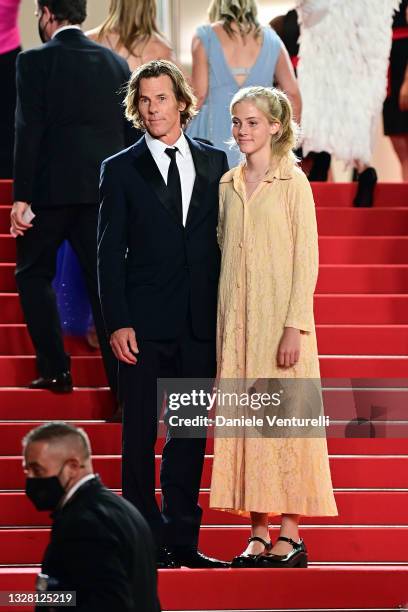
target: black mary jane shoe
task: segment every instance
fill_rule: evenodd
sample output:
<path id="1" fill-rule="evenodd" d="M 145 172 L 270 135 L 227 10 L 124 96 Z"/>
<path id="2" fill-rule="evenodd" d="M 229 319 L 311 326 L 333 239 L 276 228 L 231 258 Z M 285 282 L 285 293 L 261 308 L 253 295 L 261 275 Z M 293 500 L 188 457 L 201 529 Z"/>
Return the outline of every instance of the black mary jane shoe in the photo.
<path id="1" fill-rule="evenodd" d="M 262 554 L 248 554 L 244 553 L 240 555 L 235 557 L 234 557 L 231 563 L 231 568 L 248 568 L 257 567 L 257 563 L 258 557 L 262 556 Z M 263 544 L 265 548 L 265 551 L 270 551 L 272 548 L 272 543 L 270 540 L 269 542 L 258 536 L 253 536 L 248 539 L 248 543 L 255 541 L 257 541 Z"/>
<path id="2" fill-rule="evenodd" d="M 258 556 L 257 560 L 256 567 L 261 568 L 306 568 L 308 564 L 308 557 L 305 545 L 302 539 L 297 542 L 290 538 L 281 536 L 277 539 L 283 541 L 290 543 L 294 549 L 285 555 L 267 554 Z"/>

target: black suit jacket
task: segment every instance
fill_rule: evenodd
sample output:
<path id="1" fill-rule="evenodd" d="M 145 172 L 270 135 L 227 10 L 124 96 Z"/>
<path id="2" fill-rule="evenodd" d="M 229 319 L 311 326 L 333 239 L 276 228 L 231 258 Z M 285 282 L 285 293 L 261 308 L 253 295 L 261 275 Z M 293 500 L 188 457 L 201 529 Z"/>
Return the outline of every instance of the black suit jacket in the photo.
<path id="1" fill-rule="evenodd" d="M 123 95 L 118 92 L 128 80 L 130 73 L 125 60 L 109 50 L 91 41 L 79 29 L 70 29 L 58 33 L 55 38 L 40 47 L 19 54 L 16 67 L 17 81 L 16 136 L 14 166 L 14 199 L 31 202 L 35 207 L 50 207 L 83 203 L 97 203 L 100 166 L 103 159 L 123 149 L 140 136 L 125 119 L 122 105 Z"/>
<path id="2" fill-rule="evenodd" d="M 108 334 L 122 327 L 134 327 L 137 338 L 148 340 L 163 340 L 176 339 L 185 324 L 189 305 L 191 311 L 193 330 L 197 338 L 205 340 L 214 339 L 216 326 L 216 309 L 220 256 L 216 233 L 218 218 L 218 191 L 220 178 L 228 169 L 226 153 L 207 145 L 187 138 L 194 162 L 196 176 L 185 228 L 178 220 L 165 183 L 143 137 L 135 145 L 107 160 L 102 164 L 100 192 L 101 202 L 98 232 L 98 268 L 101 305 Z"/>
<path id="3" fill-rule="evenodd" d="M 77 601 L 76 612 L 158 612 L 160 608 L 157 596 L 157 576 L 152 538 L 148 527 L 141 515 L 131 504 L 109 490 L 97 478 L 83 484 L 61 510 L 54 513 L 51 537 L 42 565 L 42 572 L 50 577 L 48 590 L 76 591 Z M 36 611 L 47 609 L 39 606 Z"/>

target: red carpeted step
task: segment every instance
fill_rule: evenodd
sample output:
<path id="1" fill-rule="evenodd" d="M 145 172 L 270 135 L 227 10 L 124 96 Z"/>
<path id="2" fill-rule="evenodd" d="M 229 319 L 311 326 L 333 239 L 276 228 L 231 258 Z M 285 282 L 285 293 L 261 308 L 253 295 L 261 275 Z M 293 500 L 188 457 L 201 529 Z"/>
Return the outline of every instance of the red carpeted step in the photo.
<path id="1" fill-rule="evenodd" d="M 159 572 L 159 595 L 163 611 L 189 610 L 191 612 L 195 610 L 225 610 L 261 612 L 267 610 L 311 610 L 330 611 L 364 609 L 399 609 L 406 598 L 406 583 L 408 579 L 408 569 L 404 567 L 381 565 L 343 566 L 335 565 L 330 567 L 320 566 L 311 566 L 305 571 L 301 569 L 283 570 L 256 570 L 252 569 L 234 570 L 193 570 L 189 569 L 163 570 Z M 34 589 L 35 578 L 39 568 L 0 568 L 0 590 L 5 591 L 29 591 Z M 32 608 L 22 606 L 21 611 L 26 612 Z"/>
<path id="2" fill-rule="evenodd" d="M 321 263 L 325 264 L 370 263 L 408 263 L 408 237 L 404 236 L 373 236 L 369 237 L 365 236 L 324 236 L 319 238 L 319 258 Z M 16 259 L 15 239 L 9 235 L 2 234 L 0 237 L 0 261 L 4 263 L 13 263 Z"/>
<path id="3" fill-rule="evenodd" d="M 383 457 L 372 456 L 368 457 L 331 457 L 330 462 L 333 486 L 340 488 L 408 488 L 408 457 Z M 22 469 L 22 458 L 13 456 L 9 457 L 0 456 L 0 489 L 14 490 L 23 488 L 25 479 Z M 100 474 L 102 479 L 109 488 L 119 489 L 121 485 L 121 457 L 116 455 L 94 456 L 93 461 L 95 471 Z M 202 488 L 209 488 L 211 476 L 212 457 L 206 456 L 201 484 Z M 157 482 L 159 482 L 160 457 L 156 457 L 156 472 Z"/>
<path id="4" fill-rule="evenodd" d="M 369 209 L 347 208 L 343 206 L 319 206 L 316 211 L 319 235 L 401 235 L 408 234 L 408 207 L 401 207 L 373 208 Z M 0 206 L 0 233 L 4 234 L 8 234 L 10 226 L 10 206 Z"/>
<path id="5" fill-rule="evenodd" d="M 408 355 L 408 325 L 318 325 L 316 329 L 319 353 L 322 354 L 333 354 L 338 355 L 342 354 L 357 355 L 361 354 L 370 355 Z"/>
<path id="6" fill-rule="evenodd" d="M 408 294 L 387 294 L 377 295 L 355 294 L 320 294 L 315 297 L 315 320 L 318 325 L 349 324 L 356 324 L 369 325 L 378 324 L 382 325 L 389 324 L 393 325 L 404 324 L 408 324 Z"/>
<path id="7" fill-rule="evenodd" d="M 408 355 L 408 325 L 367 326 L 357 325 L 321 325 L 316 328 L 317 333 L 318 347 L 321 354 L 359 354 L 363 353 L 369 355 L 383 354 L 394 355 Z M 25 324 L 0 324 L 0 355 L 34 355 L 34 349 Z M 83 337 L 65 337 L 64 342 L 68 353 L 77 356 L 94 356 L 99 353 L 91 348 Z"/>
<path id="8" fill-rule="evenodd" d="M 335 517 L 302 517 L 301 525 L 309 525 L 408 525 L 408 518 L 406 510 L 408 495 L 408 491 L 335 491 L 335 495 L 339 516 Z M 28 499 L 23 492 L 0 492 L 1 505 L 0 516 L 0 527 L 21 526 L 50 526 L 50 519 L 48 514 L 43 512 L 37 512 L 33 505 Z M 209 492 L 201 491 L 199 502 L 203 510 L 202 525 L 249 525 L 249 519 L 238 515 L 209 508 Z M 279 524 L 281 517 L 271 517 L 270 524 Z M 160 505 L 161 493 L 156 492 L 157 501 Z"/>
<path id="9" fill-rule="evenodd" d="M 0 203 L 0 234 L 6 234 L 9 232 L 10 226 L 10 218 L 11 206 L 7 205 L 1 205 Z M 0 197 L 1 195 L 1 188 L 0 190 Z M 2 201 L 1 199 L 0 202 Z"/>
<path id="10" fill-rule="evenodd" d="M 341 378 L 348 377 L 352 378 L 365 377 L 370 378 L 381 377 L 385 378 L 398 377 L 404 377 L 408 369 L 408 357 L 383 358 L 371 357 L 364 358 L 354 357 L 341 358 L 320 356 L 320 369 L 322 377 Z M 34 357 L 26 356 L 0 356 L 0 387 L 13 386 L 25 387 L 33 379 L 37 376 Z M 72 361 L 72 369 L 74 385 L 80 387 L 98 387 L 107 385 L 101 358 L 85 356 L 79 357 L 73 356 Z"/>
<path id="11" fill-rule="evenodd" d="M 14 273 L 15 269 L 15 263 L 0 263 L 0 293 L 11 292 L 15 293 L 17 291 Z"/>
<path id="12" fill-rule="evenodd" d="M 0 421 L 7 419 L 23 420 L 34 419 L 50 420 L 55 419 L 60 420 L 103 419 L 111 416 L 112 406 L 112 397 L 110 391 L 106 389 L 77 389 L 70 395 L 56 396 L 48 391 L 32 391 L 24 389 L 12 389 L 0 388 Z M 334 454 L 365 455 L 398 454 L 408 455 L 408 439 L 368 438 L 354 438 L 331 438 L 327 439 L 329 453 Z M 10 434 L 0 435 L 2 441 L 3 454 L 16 454 L 20 451 L 15 450 L 20 443 L 20 438 L 30 429 L 36 425 L 35 421 L 31 423 L 20 423 L 6 422 L 0 423 L 0 427 L 9 427 Z M 96 445 L 100 445 L 105 448 L 104 453 L 120 454 L 120 446 L 116 444 L 120 437 L 120 433 L 115 435 L 115 445 L 106 449 L 104 445 L 109 444 L 111 438 L 105 440 L 104 427 L 116 427 L 120 429 L 121 425 L 112 425 L 101 423 L 88 423 L 85 428 L 90 431 Z M 156 454 L 162 454 L 164 439 L 159 439 L 156 446 Z M 207 442 L 207 453 L 211 454 L 213 450 L 213 439 L 209 438 Z M 94 448 L 95 453 L 99 452 Z"/>
<path id="13" fill-rule="evenodd" d="M 12 388 L 0 388 L 0 420 L 75 420 L 106 419 L 112 415 L 113 405 L 113 398 L 109 389 L 98 388 L 92 389 L 76 389 L 70 394 L 57 395 L 51 392 L 47 391 Z"/>
<path id="14" fill-rule="evenodd" d="M 342 293 L 372 294 L 391 293 L 402 293 L 406 292 L 408 285 L 408 264 L 347 264 L 343 265 L 339 264 L 334 265 L 326 264 L 321 264 L 319 268 L 319 274 L 316 289 L 316 294 L 323 293 L 341 294 Z"/>
<path id="15" fill-rule="evenodd" d="M 340 265 L 321 264 L 319 268 L 319 275 L 316 289 L 316 293 L 405 293 L 408 286 L 408 264 L 352 264 Z M 10 292 L 15 293 L 16 289 L 14 274 L 15 263 L 0 263 L 0 293 Z"/>
<path id="16" fill-rule="evenodd" d="M 15 243 L 16 239 L 9 234 L 5 233 L 0 235 L 0 262 L 5 263 L 15 263 L 16 259 L 16 245 Z"/>
<path id="17" fill-rule="evenodd" d="M 37 374 L 34 357 L 26 356 L 0 356 L 0 386 L 25 386 L 32 380 L 36 378 Z M 79 357 L 73 356 L 71 362 L 71 366 L 74 383 L 75 386 L 84 387 L 98 387 L 107 385 L 106 377 L 104 371 L 101 357 L 97 356 L 85 356 Z M 58 401 L 58 398 L 54 398 Z"/>
<path id="18" fill-rule="evenodd" d="M 121 454 L 121 439 L 122 429 L 120 424 L 114 423 L 93 423 L 76 421 L 76 425 L 83 428 L 89 436 L 93 455 L 106 455 Z M 35 427 L 43 423 L 40 421 L 25 423 L 0 422 L 0 437 L 1 441 L 0 456 L 4 456 L 21 455 L 21 441 L 24 436 Z"/>
<path id="19" fill-rule="evenodd" d="M 378 295 L 368 294 L 320 294 L 315 296 L 315 317 L 317 325 L 326 324 L 361 324 L 365 325 L 380 324 L 390 324 L 394 325 L 401 324 L 408 324 L 408 294 L 384 294 Z M 0 293 L 0 322 L 4 324 L 9 323 L 24 323 L 23 319 L 18 294 Z"/>
<path id="20" fill-rule="evenodd" d="M 0 179 L 0 204 L 11 206 L 13 198 L 12 189 L 13 181 L 8 179 Z"/>
<path id="21" fill-rule="evenodd" d="M 408 207 L 366 208 L 347 208 L 339 206 L 335 207 L 322 206 L 316 209 L 317 222 L 319 235 L 348 235 L 355 236 L 360 235 L 364 236 L 375 235 L 408 235 Z"/>
<path id="22" fill-rule="evenodd" d="M 327 390 L 323 389 L 324 413 L 333 421 L 343 421 L 343 428 L 347 427 L 347 422 L 358 418 L 370 421 L 370 429 L 378 435 L 384 426 L 387 432 L 394 426 L 402 429 L 402 423 L 407 417 L 407 409 L 408 389 L 391 389 L 387 390 L 371 389 L 331 389 Z M 121 454 L 121 437 L 120 424 L 89 423 L 85 421 L 81 425 L 88 432 L 91 439 L 93 452 L 98 455 L 105 454 Z M 23 436 L 40 422 L 33 421 L 29 423 L 0 422 L 0 437 L 2 441 L 0 449 L 0 456 L 21 455 L 21 440 Z M 65 413 L 50 414 L 49 418 L 53 419 L 64 418 L 67 414 L 68 420 L 72 420 L 68 405 L 65 401 Z M 103 399 L 105 413 L 109 414 L 112 409 L 112 403 L 109 397 L 100 395 Z M 327 431 L 330 444 L 332 440 L 330 427 Z M 358 430 L 364 433 L 364 427 L 360 425 Z M 75 404 L 77 400 L 73 397 L 72 403 Z M 408 424 L 405 420 L 405 431 Z M 408 455 L 408 440 L 406 451 Z M 392 446 L 389 451 L 392 455 Z M 78 398 L 77 392 L 73 393 Z M 366 427 L 367 434 L 370 430 Z M 114 437 L 113 431 L 117 432 Z M 31 413 L 31 417 L 36 415 Z"/>
<path id="23" fill-rule="evenodd" d="M 390 263 L 408 263 L 408 236 L 319 236 L 319 259 L 321 263 L 327 264 Z"/>
<path id="24" fill-rule="evenodd" d="M 406 556 L 405 552 L 408 545 L 408 527 L 398 527 L 398 538 L 390 538 L 390 527 L 361 527 L 357 529 L 352 527 L 312 527 L 302 527 L 301 533 L 308 549 L 310 561 L 319 562 L 357 562 L 406 562 Z M 39 563 L 49 540 L 49 529 L 14 528 L 0 530 L 0 564 L 33 563 Z M 248 528 L 243 526 L 233 527 L 202 527 L 200 533 L 200 547 L 209 555 L 220 558 L 230 559 L 246 547 L 248 535 Z M 278 528 L 271 528 L 271 536 L 274 540 L 278 534 Z"/>
<path id="25" fill-rule="evenodd" d="M 331 206 L 351 207 L 356 191 L 357 187 L 356 183 L 313 182 L 311 184 L 316 206 Z M 404 207 L 408 206 L 408 187 L 407 183 L 378 183 L 375 190 L 374 197 L 374 208 L 379 207 Z"/>
<path id="26" fill-rule="evenodd" d="M 408 369 L 408 357 L 385 357 L 383 358 L 374 356 L 370 357 L 328 357 L 319 357 L 321 377 L 340 378 L 344 377 L 357 378 L 390 378 L 394 377 L 399 378 L 406 376 Z"/>
<path id="27" fill-rule="evenodd" d="M 0 323 L 0 355 L 34 355 L 35 352 L 25 324 L 4 324 Z M 77 356 L 91 356 L 100 355 L 99 351 L 91 348 L 84 337 L 64 336 L 64 343 L 66 350 L 69 354 Z"/>

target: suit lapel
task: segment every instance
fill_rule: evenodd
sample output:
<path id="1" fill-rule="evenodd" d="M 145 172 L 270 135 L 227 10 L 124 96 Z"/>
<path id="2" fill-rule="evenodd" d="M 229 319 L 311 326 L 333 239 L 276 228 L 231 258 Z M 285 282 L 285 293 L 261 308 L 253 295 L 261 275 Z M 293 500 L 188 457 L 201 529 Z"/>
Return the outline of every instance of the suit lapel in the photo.
<path id="1" fill-rule="evenodd" d="M 186 138 L 188 142 L 193 159 L 196 175 L 188 212 L 186 224 L 186 228 L 190 227 L 193 222 L 196 218 L 199 211 L 203 208 L 204 200 L 208 191 L 209 177 L 209 161 L 207 153 L 196 143 L 186 135 Z"/>
<path id="2" fill-rule="evenodd" d="M 171 198 L 164 180 L 149 149 L 146 144 L 144 137 L 143 137 L 133 146 L 134 166 L 143 179 L 151 188 L 162 205 L 169 213 L 177 224 L 181 225 L 179 220 Z"/>

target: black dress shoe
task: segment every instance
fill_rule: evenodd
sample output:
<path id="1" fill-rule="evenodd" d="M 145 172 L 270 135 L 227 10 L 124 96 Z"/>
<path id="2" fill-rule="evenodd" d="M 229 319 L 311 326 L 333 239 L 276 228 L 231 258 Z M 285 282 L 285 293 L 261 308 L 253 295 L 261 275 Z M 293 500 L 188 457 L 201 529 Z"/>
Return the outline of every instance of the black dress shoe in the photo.
<path id="1" fill-rule="evenodd" d="M 369 167 L 358 175 L 358 186 L 356 195 L 352 204 L 356 207 L 372 207 L 373 203 L 374 188 L 377 182 L 377 175 L 376 171 L 373 167 Z"/>
<path id="2" fill-rule="evenodd" d="M 277 540 L 285 541 L 291 544 L 293 548 L 293 550 L 285 555 L 268 554 L 264 555 L 260 555 L 257 559 L 257 567 L 260 568 L 307 568 L 308 558 L 306 548 L 302 539 L 296 542 L 290 538 L 280 536 Z"/>
<path id="3" fill-rule="evenodd" d="M 184 549 L 174 548 L 173 553 L 180 565 L 191 568 L 227 568 L 231 566 L 230 563 L 211 558 L 205 555 L 196 549 Z"/>
<path id="4" fill-rule="evenodd" d="M 157 569 L 176 569 L 181 567 L 177 559 L 176 559 L 172 550 L 165 547 L 161 547 L 157 552 L 156 565 Z"/>
<path id="5" fill-rule="evenodd" d="M 68 370 L 52 378 L 40 377 L 32 381 L 29 385 L 29 389 L 44 389 L 49 390 L 56 393 L 69 393 L 73 391 L 73 386 L 71 373 Z"/>
<path id="6" fill-rule="evenodd" d="M 244 553 L 240 555 L 235 557 L 234 557 L 231 563 L 231 568 L 242 568 L 257 567 L 257 558 L 262 554 L 250 554 Z M 257 536 L 253 536 L 248 539 L 248 543 L 255 541 L 261 542 L 264 545 L 265 551 L 270 551 L 272 547 L 272 541 L 267 541 L 262 538 Z"/>

